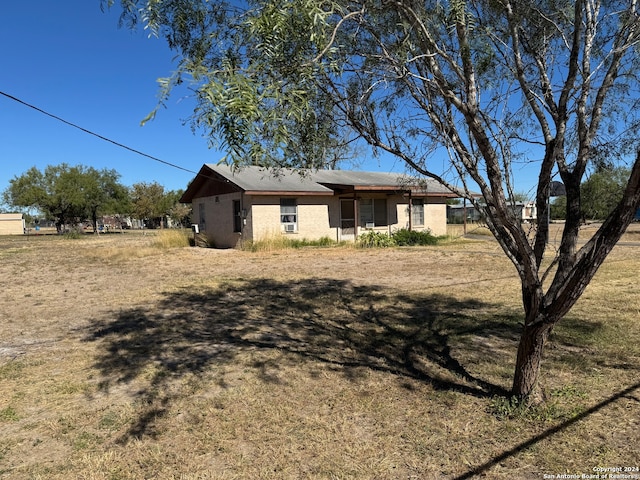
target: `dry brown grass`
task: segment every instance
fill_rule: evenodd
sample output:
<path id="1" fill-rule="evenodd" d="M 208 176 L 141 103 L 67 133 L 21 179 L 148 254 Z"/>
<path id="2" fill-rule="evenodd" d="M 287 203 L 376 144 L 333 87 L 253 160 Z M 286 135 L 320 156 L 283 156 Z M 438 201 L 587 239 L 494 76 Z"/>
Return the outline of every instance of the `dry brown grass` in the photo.
<path id="1" fill-rule="evenodd" d="M 639 452 L 640 296 L 637 291 L 640 246 L 627 243 L 616 248 L 578 305 L 555 331 L 546 353 L 543 376 L 548 405 L 533 411 L 520 411 L 503 396 L 510 385 L 521 311 L 516 275 L 495 242 L 462 240 L 437 247 L 361 250 L 349 248 L 307 249 L 255 253 L 232 250 L 154 247 L 155 237 L 125 234 L 69 240 L 55 237 L 0 237 L 0 478 L 15 479 L 208 479 L 324 479 L 469 478 L 478 473 L 490 478 L 542 478 L 543 474 L 592 473 L 595 466 L 636 466 Z M 633 231 L 624 241 L 638 241 Z"/>

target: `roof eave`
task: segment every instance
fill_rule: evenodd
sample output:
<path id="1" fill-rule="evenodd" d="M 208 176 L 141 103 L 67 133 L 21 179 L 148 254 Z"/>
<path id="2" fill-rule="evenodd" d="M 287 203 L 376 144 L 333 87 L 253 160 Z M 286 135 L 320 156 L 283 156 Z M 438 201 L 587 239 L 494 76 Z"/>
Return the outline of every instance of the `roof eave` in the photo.
<path id="1" fill-rule="evenodd" d="M 417 192 L 413 191 L 415 192 L 411 192 L 412 196 L 415 197 L 433 197 L 454 198 L 459 198 L 459 195 L 449 192 Z"/>
<path id="2" fill-rule="evenodd" d="M 321 191 L 291 191 L 261 190 L 247 190 L 244 192 L 246 195 L 263 196 L 324 196 L 333 196 L 335 192 L 331 191 L 327 192 Z"/>
<path id="3" fill-rule="evenodd" d="M 204 164 L 178 201 L 181 203 L 192 203 L 195 198 L 195 196 L 208 180 L 214 179 L 231 185 L 240 191 L 242 188 L 226 176 L 222 175 L 211 168 L 206 164 Z"/>

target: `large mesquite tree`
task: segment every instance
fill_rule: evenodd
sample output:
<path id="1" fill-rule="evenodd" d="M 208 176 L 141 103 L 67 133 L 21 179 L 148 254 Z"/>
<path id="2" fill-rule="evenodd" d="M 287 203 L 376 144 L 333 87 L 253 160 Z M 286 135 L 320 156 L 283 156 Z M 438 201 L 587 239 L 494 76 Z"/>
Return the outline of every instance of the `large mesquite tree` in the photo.
<path id="1" fill-rule="evenodd" d="M 525 320 L 518 349 L 512 392 L 520 398 L 535 398 L 543 349 L 551 330 L 572 308 L 631 221 L 640 203 L 640 157 L 637 152 L 640 18 L 637 0 L 243 0 L 209 2 L 204 0 L 121 0 L 124 21 L 140 22 L 182 55 L 176 74 L 160 82 L 165 100 L 175 85 L 189 80 L 197 98 L 192 122 L 227 149 L 232 163 L 305 168 L 321 166 L 326 149 L 347 131 L 352 138 L 400 158 L 417 173 L 440 181 L 480 208 L 490 229 L 520 277 Z M 592 238 L 579 249 L 577 241 L 581 215 L 580 184 L 588 170 L 603 161 L 627 165 L 629 173 L 622 198 Z M 514 182 L 523 165 L 536 166 L 538 223 L 534 233 L 527 232 L 514 212 Z M 566 221 L 559 249 L 548 251 L 548 209 L 551 181 L 561 181 L 566 189 Z M 450 168 L 442 170 L 443 157 Z M 481 202 L 471 194 L 479 191 Z"/>

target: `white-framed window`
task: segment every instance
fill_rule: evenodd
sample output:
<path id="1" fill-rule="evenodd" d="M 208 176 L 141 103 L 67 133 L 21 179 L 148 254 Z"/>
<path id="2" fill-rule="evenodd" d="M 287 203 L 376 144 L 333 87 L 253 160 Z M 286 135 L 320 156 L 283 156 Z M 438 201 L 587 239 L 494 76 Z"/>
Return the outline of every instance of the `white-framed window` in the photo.
<path id="1" fill-rule="evenodd" d="M 424 216 L 424 199 L 412 199 L 411 211 L 412 217 L 412 226 L 424 226 L 425 219 Z"/>
<path id="2" fill-rule="evenodd" d="M 298 217 L 297 200 L 294 198 L 280 198 L 280 219 L 282 231 L 289 233 L 293 233 L 298 231 Z"/>
<path id="3" fill-rule="evenodd" d="M 360 225 L 368 228 L 372 228 L 376 226 L 384 226 L 388 225 L 387 204 L 386 198 L 375 199 L 371 198 L 364 198 L 359 201 L 359 209 Z"/>

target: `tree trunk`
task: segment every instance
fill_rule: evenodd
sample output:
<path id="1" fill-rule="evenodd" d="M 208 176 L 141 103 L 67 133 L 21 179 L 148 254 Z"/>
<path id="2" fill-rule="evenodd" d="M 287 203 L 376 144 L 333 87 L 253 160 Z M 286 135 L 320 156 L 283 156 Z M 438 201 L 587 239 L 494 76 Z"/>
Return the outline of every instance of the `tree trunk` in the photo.
<path id="1" fill-rule="evenodd" d="M 545 322 L 542 314 L 538 314 L 536 321 L 532 323 L 527 321 L 521 336 L 518 349 L 512 390 L 512 394 L 521 400 L 533 404 L 543 402 L 543 392 L 538 382 L 543 351 L 546 341 L 553 326 L 552 322 Z"/>

